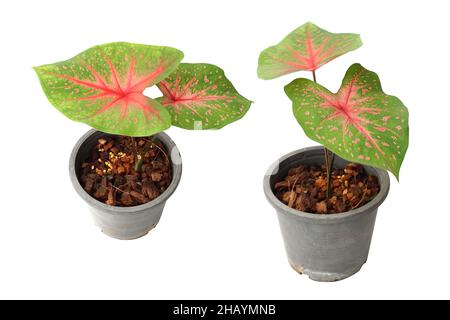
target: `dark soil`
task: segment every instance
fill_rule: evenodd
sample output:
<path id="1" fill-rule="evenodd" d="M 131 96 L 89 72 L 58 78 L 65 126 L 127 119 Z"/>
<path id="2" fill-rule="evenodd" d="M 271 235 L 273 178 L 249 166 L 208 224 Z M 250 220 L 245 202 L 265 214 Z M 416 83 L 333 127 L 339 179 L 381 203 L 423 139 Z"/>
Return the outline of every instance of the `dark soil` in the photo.
<path id="1" fill-rule="evenodd" d="M 372 200 L 378 193 L 380 189 L 378 180 L 375 176 L 367 174 L 362 165 L 350 163 L 343 169 L 332 169 L 332 189 L 331 196 L 327 200 L 327 177 L 325 165 L 321 167 L 309 166 L 301 166 L 290 169 L 287 176 L 281 181 L 276 183 L 274 187 L 276 196 L 284 203 L 290 207 L 305 212 L 323 214 L 330 214 L 346 212 L 353 209 L 360 207 Z"/>
<path id="2" fill-rule="evenodd" d="M 82 164 L 80 179 L 83 187 L 92 197 L 108 205 L 125 207 L 143 204 L 157 198 L 169 185 L 172 179 L 170 158 L 167 151 L 162 143 L 150 137 L 144 138 L 134 138 L 123 136 L 105 136 L 98 139 L 98 143 L 92 150 L 89 157 Z"/>

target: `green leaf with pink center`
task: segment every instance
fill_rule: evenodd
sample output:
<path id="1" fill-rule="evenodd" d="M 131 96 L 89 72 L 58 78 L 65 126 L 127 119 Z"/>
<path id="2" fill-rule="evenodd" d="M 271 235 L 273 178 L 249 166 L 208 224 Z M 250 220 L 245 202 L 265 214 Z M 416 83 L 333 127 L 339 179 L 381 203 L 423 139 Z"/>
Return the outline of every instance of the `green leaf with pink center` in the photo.
<path id="1" fill-rule="evenodd" d="M 171 121 L 170 115 L 167 110 L 156 101 L 142 95 L 145 89 L 159 82 L 175 71 L 183 57 L 183 53 L 175 48 L 125 43 L 111 43 L 93 47 L 69 60 L 42 66 L 35 68 L 44 91 L 51 103 L 66 116 L 72 120 L 85 123 L 101 131 L 108 133 L 132 136 L 147 136 L 164 130 L 170 127 Z"/>
<path id="2" fill-rule="evenodd" d="M 398 98 L 385 94 L 382 90 L 381 84 L 376 73 L 367 70 L 357 63 L 350 67 L 345 76 L 339 91 L 335 94 L 323 87 L 307 79 L 296 79 L 285 87 L 285 92 L 293 102 L 293 113 L 308 137 L 320 143 L 330 150 L 346 160 L 374 166 L 391 171 L 398 179 L 401 165 L 408 147 L 409 132 L 408 119 L 408 110 Z"/>
<path id="3" fill-rule="evenodd" d="M 159 83 L 158 87 L 164 95 L 156 100 L 170 111 L 172 118 L 172 124 L 179 127 L 192 130 L 213 129 L 223 128 L 222 127 L 243 117 L 250 107 L 251 102 L 239 94 L 233 86 L 231 82 L 225 77 L 223 70 L 214 65 L 201 63 L 197 64 L 182 63 L 173 74 Z"/>
<path id="4" fill-rule="evenodd" d="M 320 28 L 312 23 L 308 22 L 292 32 L 282 40 L 279 44 L 270 47 L 261 52 L 258 64 L 258 76 L 262 79 L 272 79 L 287 74 L 298 71 L 314 71 L 323 65 L 346 53 L 357 49 L 363 45 L 359 35 L 347 33 L 334 34 Z"/>

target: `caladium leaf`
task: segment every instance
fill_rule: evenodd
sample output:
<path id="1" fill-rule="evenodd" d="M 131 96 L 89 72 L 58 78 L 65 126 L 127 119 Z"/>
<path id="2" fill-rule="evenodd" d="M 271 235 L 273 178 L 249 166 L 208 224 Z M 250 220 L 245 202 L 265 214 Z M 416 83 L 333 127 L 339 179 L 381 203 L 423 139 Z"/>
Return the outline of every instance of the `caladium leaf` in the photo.
<path id="1" fill-rule="evenodd" d="M 325 88 L 307 79 L 296 79 L 285 87 L 285 92 L 293 102 L 293 113 L 308 137 L 322 144 L 338 155 L 347 160 L 381 168 L 391 171 L 398 179 L 400 167 L 404 158 L 408 145 L 409 128 L 408 123 L 408 110 L 398 98 L 387 95 L 383 92 L 378 76 L 373 72 L 367 70 L 357 63 L 349 68 L 337 93 L 333 94 Z"/>
<path id="2" fill-rule="evenodd" d="M 243 117 L 250 107 L 251 102 L 240 95 L 225 76 L 223 70 L 214 65 L 208 64 L 194 64 L 182 63 L 173 74 L 159 83 L 158 87 L 163 94 L 163 97 L 157 99 L 170 113 L 172 117 L 172 124 L 179 127 L 187 129 L 216 129 L 221 128 L 230 123 Z"/>
<path id="3" fill-rule="evenodd" d="M 338 34 L 334 34 L 326 31 L 318 27 L 312 23 L 308 22 L 292 32 L 282 40 L 279 44 L 270 47 L 261 52 L 258 65 L 258 76 L 263 79 L 272 79 L 283 75 L 302 70 L 309 71 L 314 71 L 323 65 L 340 56 L 346 53 L 357 49 L 363 45 L 359 35 L 346 33 Z"/>
<path id="4" fill-rule="evenodd" d="M 35 68 L 44 91 L 51 103 L 60 111 L 70 119 L 85 123 L 103 132 L 117 134 L 133 136 L 147 136 L 161 131 L 169 127 L 171 123 L 170 114 L 156 101 L 144 96 L 143 92 L 146 88 L 159 82 L 174 71 L 183 57 L 183 53 L 175 48 L 125 43 L 111 43 L 91 48 L 69 60 L 42 66 Z"/>

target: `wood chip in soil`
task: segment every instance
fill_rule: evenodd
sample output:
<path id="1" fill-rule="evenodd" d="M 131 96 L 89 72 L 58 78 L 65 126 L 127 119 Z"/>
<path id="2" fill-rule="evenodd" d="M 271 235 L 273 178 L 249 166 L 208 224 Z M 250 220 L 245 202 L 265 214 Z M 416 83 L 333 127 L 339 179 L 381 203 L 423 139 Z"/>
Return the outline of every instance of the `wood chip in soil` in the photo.
<path id="1" fill-rule="evenodd" d="M 327 175 L 325 166 L 300 166 L 290 169 L 286 178 L 274 184 L 274 192 L 278 199 L 290 207 L 300 211 L 319 214 L 333 214 L 346 212 L 361 207 L 373 199 L 378 193 L 380 189 L 378 180 L 375 176 L 367 174 L 362 165 L 351 163 L 347 163 L 344 169 L 333 169 L 331 177 L 331 196 L 327 199 Z"/>
<path id="2" fill-rule="evenodd" d="M 96 145 L 91 151 L 89 156 L 82 164 L 79 178 L 85 190 L 96 199 L 108 205 L 125 207 L 134 206 L 146 203 L 155 199 L 165 191 L 172 181 L 172 176 L 170 159 L 167 151 L 162 143 L 152 137 L 140 138 L 134 138 L 123 136 L 105 136 L 99 138 Z M 142 160 L 140 170 L 136 171 L 137 155 L 141 155 Z"/>

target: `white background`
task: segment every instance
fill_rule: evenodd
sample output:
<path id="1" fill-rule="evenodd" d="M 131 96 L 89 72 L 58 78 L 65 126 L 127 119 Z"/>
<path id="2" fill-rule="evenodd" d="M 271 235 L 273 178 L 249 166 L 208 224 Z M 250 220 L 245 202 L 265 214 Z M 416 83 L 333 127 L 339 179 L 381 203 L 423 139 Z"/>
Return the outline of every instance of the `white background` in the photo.
<path id="1" fill-rule="evenodd" d="M 449 61 L 448 32 L 450 28 L 447 1 L 274 1 L 74 1 L 42 1 L 9 1 L 2 4 L 0 24 L 1 41 L 0 62 L 1 113 L 0 196 L 0 298 L 110 298 L 185 299 L 246 298 L 250 299 L 371 298 L 450 298 L 448 272 L 450 268 L 449 151 Z M 311 75 L 299 72 L 271 81 L 257 80 L 256 69 L 259 52 L 282 39 L 289 31 L 310 20 L 331 32 L 360 32 L 364 43 L 362 48 L 333 61 L 318 71 L 318 82 L 336 91 L 349 64 L 357 62 L 379 74 L 385 91 L 401 98 L 410 111 L 410 146 L 401 171 L 401 184 L 391 176 L 392 187 L 388 198 L 380 208 L 368 263 L 353 277 L 337 283 L 318 283 L 296 273 L 288 266 L 275 212 L 262 193 L 262 178 L 269 165 L 282 155 L 299 148 L 315 144 L 306 137 L 292 115 L 290 103 L 282 87 L 296 77 Z M 159 225 L 146 237 L 133 241 L 118 241 L 105 236 L 94 226 L 86 206 L 72 188 L 68 174 L 68 157 L 77 139 L 89 129 L 86 125 L 69 121 L 54 109 L 44 96 L 32 66 L 64 60 L 94 45 L 114 41 L 122 41 L 171 46 L 184 50 L 186 62 L 208 62 L 221 66 L 241 94 L 255 102 L 245 118 L 219 131 L 185 131 L 174 127 L 167 131 L 182 152 L 183 176 L 178 189 L 168 202 Z"/>

